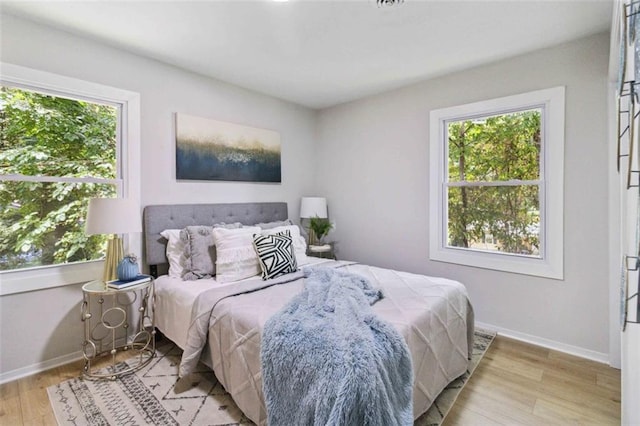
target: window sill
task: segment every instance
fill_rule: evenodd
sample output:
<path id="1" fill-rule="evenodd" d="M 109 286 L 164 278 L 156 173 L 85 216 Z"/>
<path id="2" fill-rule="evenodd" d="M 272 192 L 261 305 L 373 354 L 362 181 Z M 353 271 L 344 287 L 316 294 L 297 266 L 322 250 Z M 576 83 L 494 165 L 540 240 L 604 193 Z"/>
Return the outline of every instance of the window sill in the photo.
<path id="1" fill-rule="evenodd" d="M 564 280 L 562 262 L 560 258 L 549 256 L 547 260 L 538 258 L 517 255 L 492 253 L 475 250 L 448 248 L 441 248 L 432 246 L 430 252 L 430 259 L 434 261 L 438 261 L 473 267 L 493 270 L 560 280 Z"/>
<path id="2" fill-rule="evenodd" d="M 71 264 L 56 265 L 25 269 L 0 272 L 0 296 L 40 290 L 76 284 L 93 280 L 102 275 L 103 267 L 103 260 L 83 262 Z"/>

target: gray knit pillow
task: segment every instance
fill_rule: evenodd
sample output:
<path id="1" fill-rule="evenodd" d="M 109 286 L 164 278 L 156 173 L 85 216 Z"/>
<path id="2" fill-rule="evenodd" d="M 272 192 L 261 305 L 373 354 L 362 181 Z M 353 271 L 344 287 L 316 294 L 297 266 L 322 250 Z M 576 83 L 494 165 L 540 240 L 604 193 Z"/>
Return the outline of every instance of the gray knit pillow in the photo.
<path id="1" fill-rule="evenodd" d="M 243 226 L 239 223 L 228 224 L 221 223 L 210 226 L 188 226 L 181 231 L 180 237 L 185 243 L 185 266 L 182 278 L 185 280 L 195 280 L 203 278 L 210 278 L 215 275 L 215 268 L 216 254 L 215 243 L 213 235 L 213 228 L 220 227 L 230 229 L 235 229 Z"/>
<path id="2" fill-rule="evenodd" d="M 252 226 L 256 226 L 262 229 L 271 229 L 277 227 L 292 225 L 294 225 L 294 223 L 289 219 L 287 219 L 283 221 L 278 221 L 259 223 L 256 224 Z"/>
<path id="3" fill-rule="evenodd" d="M 257 226 L 264 230 L 266 230 L 278 227 L 295 225 L 291 219 L 287 219 L 283 221 L 275 221 L 271 222 L 259 223 L 252 226 Z M 303 236 L 305 240 L 308 240 L 308 234 L 305 228 L 301 226 L 298 226 L 301 236 Z"/>

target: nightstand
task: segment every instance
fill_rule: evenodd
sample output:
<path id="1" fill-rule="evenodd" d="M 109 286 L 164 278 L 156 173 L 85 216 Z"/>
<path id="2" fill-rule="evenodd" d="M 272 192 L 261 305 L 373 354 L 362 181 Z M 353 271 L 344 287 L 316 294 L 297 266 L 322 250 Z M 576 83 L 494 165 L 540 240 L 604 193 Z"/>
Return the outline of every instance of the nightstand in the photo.
<path id="1" fill-rule="evenodd" d="M 337 260 L 335 253 L 335 242 L 325 244 L 324 246 L 308 246 L 306 254 L 309 256 L 330 259 Z"/>
<path id="2" fill-rule="evenodd" d="M 82 285 L 83 299 L 81 307 L 81 319 L 84 324 L 84 339 L 82 350 L 85 361 L 83 376 L 90 379 L 108 378 L 112 380 L 135 371 L 147 365 L 155 355 L 154 300 L 154 279 L 146 282 L 121 289 L 111 289 L 102 281 L 92 281 Z M 126 364 L 117 362 L 116 354 L 128 350 L 135 356 L 128 359 Z"/>

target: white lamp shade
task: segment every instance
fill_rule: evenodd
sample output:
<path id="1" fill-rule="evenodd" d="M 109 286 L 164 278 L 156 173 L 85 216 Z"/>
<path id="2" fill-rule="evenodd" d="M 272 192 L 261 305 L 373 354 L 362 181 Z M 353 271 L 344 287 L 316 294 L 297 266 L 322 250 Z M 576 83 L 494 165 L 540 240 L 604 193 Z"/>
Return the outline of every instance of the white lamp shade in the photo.
<path id="1" fill-rule="evenodd" d="M 122 234 L 142 231 L 141 218 L 140 212 L 138 204 L 129 199 L 119 198 L 94 198 L 89 201 L 86 223 L 86 235 L 103 234 Z"/>
<path id="2" fill-rule="evenodd" d="M 300 216 L 302 218 L 312 218 L 316 217 L 321 218 L 328 218 L 327 209 L 327 205 L 326 198 L 320 197 L 303 197 L 301 201 Z"/>

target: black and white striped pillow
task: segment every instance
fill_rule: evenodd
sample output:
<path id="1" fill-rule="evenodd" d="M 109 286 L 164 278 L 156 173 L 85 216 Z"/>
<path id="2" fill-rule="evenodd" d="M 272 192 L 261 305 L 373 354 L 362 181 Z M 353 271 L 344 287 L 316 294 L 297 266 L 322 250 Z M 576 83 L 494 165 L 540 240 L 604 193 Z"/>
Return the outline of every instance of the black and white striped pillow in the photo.
<path id="1" fill-rule="evenodd" d="M 262 278 L 265 280 L 289 273 L 297 270 L 297 264 L 292 240 L 289 230 L 275 234 L 269 235 L 254 235 L 254 246 L 257 253 L 262 271 Z"/>

